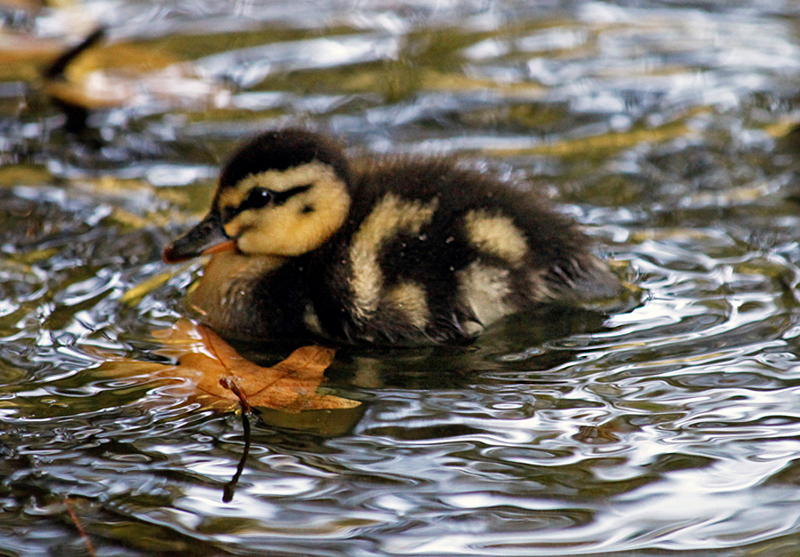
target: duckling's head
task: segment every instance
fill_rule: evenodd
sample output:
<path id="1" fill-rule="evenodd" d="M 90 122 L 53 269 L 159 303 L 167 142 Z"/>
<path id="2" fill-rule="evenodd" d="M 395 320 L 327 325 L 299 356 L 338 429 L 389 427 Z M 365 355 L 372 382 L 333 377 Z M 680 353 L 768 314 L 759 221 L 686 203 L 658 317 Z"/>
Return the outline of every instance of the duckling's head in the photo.
<path id="1" fill-rule="evenodd" d="M 163 258 L 167 262 L 178 262 L 198 255 L 236 249 L 243 254 L 291 257 L 301 255 L 319 247 L 342 226 L 347 216 L 350 205 L 348 164 L 342 148 L 332 140 L 306 130 L 290 128 L 261 134 L 242 146 L 223 167 L 210 212 L 200 223 L 165 249 Z"/>

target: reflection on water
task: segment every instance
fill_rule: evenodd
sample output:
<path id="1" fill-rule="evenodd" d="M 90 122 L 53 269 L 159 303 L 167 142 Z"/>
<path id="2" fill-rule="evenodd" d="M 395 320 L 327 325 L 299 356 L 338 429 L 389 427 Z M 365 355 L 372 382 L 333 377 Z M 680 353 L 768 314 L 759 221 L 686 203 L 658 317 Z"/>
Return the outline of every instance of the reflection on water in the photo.
<path id="1" fill-rule="evenodd" d="M 0 250 L 0 553 L 10 555 L 86 554 L 85 541 L 67 510 L 68 503 L 100 555 L 188 554 L 365 555 L 539 555 L 652 554 L 680 549 L 710 555 L 793 555 L 800 552 L 800 464 L 798 271 L 796 166 L 792 141 L 775 142 L 792 127 L 800 78 L 797 5 L 777 2 L 550 2 L 379 2 L 159 4 L 132 1 L 77 3 L 66 9 L 0 5 Z M 591 314 L 519 316 L 497 326 L 472 345 L 400 350 L 340 350 L 325 388 L 364 403 L 357 410 L 290 415 L 265 410 L 252 419 L 251 450 L 232 502 L 221 500 L 246 445 L 240 417 L 204 410 L 146 373 L 115 377 L 98 370 L 104 354 L 161 362 L 151 331 L 172 325 L 185 309 L 180 300 L 200 268 L 167 269 L 159 260 L 160 248 L 205 210 L 219 161 L 242 135 L 287 122 L 304 123 L 345 136 L 357 150 L 461 153 L 541 189 L 580 221 L 642 291 L 640 302 L 607 317 Z M 69 133 L 62 114 L 50 104 L 36 72 L 99 23 L 108 25 L 109 41 L 78 60 L 64 87 L 92 107 L 87 130 Z M 276 361 L 292 347 L 242 347 L 254 360 Z"/>

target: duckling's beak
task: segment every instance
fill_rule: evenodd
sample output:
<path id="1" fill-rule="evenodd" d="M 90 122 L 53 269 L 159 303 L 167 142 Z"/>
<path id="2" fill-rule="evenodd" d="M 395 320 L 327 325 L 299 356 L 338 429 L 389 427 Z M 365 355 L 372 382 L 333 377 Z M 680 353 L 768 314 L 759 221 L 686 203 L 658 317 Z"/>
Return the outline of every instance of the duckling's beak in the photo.
<path id="1" fill-rule="evenodd" d="M 193 228 L 164 249 L 162 258 L 165 263 L 178 263 L 199 256 L 228 251 L 236 249 L 236 242 L 226 234 L 218 215 L 211 213 Z"/>

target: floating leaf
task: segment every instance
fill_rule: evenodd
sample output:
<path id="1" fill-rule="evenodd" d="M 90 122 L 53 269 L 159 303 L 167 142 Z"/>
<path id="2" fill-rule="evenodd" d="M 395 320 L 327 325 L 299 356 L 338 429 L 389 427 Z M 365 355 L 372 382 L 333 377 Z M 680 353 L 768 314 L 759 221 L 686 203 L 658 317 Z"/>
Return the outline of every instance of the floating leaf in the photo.
<path id="1" fill-rule="evenodd" d="M 164 365 L 119 358 L 108 360 L 103 369 L 123 374 L 144 373 L 151 376 L 188 380 L 189 392 L 206 405 L 225 410 L 235 410 L 243 398 L 252 407 L 266 408 L 295 413 L 306 410 L 345 409 L 357 407 L 359 402 L 316 392 L 324 378 L 324 372 L 333 360 L 336 350 L 316 345 L 300 347 L 284 360 L 271 367 L 262 367 L 246 359 L 208 327 L 180 319 L 172 328 L 155 334 L 166 346 L 157 353 L 178 359 L 178 365 Z"/>

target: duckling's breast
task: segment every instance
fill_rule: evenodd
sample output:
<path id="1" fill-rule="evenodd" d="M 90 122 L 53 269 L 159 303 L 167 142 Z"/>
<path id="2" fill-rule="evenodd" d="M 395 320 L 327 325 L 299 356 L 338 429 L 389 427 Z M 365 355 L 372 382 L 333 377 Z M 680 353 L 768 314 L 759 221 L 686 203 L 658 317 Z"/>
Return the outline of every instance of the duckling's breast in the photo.
<path id="1" fill-rule="evenodd" d="M 187 295 L 187 303 L 200 314 L 201 320 L 224 336 L 253 340 L 267 340 L 273 337 L 296 334 L 299 329 L 305 302 L 298 287 L 300 283 L 285 276 L 287 269 L 286 258 L 266 256 L 259 257 L 247 256 L 230 251 L 213 256 L 203 270 L 203 274 Z"/>

